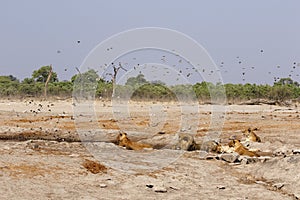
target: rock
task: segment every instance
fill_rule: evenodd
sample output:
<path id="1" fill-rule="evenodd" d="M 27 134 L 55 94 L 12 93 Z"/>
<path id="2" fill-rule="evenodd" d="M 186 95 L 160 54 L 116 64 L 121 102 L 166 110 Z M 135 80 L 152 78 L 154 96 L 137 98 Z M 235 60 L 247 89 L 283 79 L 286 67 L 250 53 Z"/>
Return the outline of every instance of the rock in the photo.
<path id="1" fill-rule="evenodd" d="M 179 190 L 179 188 L 172 186 L 170 186 L 170 189 L 177 190 Z"/>
<path id="2" fill-rule="evenodd" d="M 164 187 L 160 186 L 156 186 L 155 188 L 154 186 L 154 191 L 158 193 L 166 193 L 167 191 L 168 190 Z"/>
<path id="3" fill-rule="evenodd" d="M 216 158 L 212 156 L 215 156 L 211 154 L 210 154 L 205 151 L 200 150 L 199 155 L 200 159 L 207 159 L 208 160 Z"/>
<path id="4" fill-rule="evenodd" d="M 146 187 L 151 188 L 153 188 L 153 185 L 151 184 L 147 184 Z"/>
<path id="5" fill-rule="evenodd" d="M 255 157 L 242 156 L 241 155 L 238 159 L 239 162 L 240 160 L 241 164 L 247 164 L 254 163 L 259 161 L 259 158 Z"/>
<path id="6" fill-rule="evenodd" d="M 300 199 L 300 192 L 298 193 L 292 194 L 294 195 L 296 199 Z"/>
<path id="7" fill-rule="evenodd" d="M 282 189 L 280 188 L 284 187 L 285 184 L 283 183 L 275 183 L 277 184 L 273 184 L 272 186 L 277 189 Z"/>
<path id="8" fill-rule="evenodd" d="M 100 184 L 100 186 L 99 184 L 100 188 L 106 188 L 108 186 L 105 184 Z"/>
<path id="9" fill-rule="evenodd" d="M 78 154 L 70 154 L 69 157 L 80 157 L 80 155 Z"/>
<path id="10" fill-rule="evenodd" d="M 296 164 L 300 162 L 300 157 L 293 156 L 291 157 L 287 157 L 285 160 L 286 162 Z"/>
<path id="11" fill-rule="evenodd" d="M 3 150 L 10 150 L 10 147 L 9 146 L 5 146 L 4 145 Z"/>
<path id="12" fill-rule="evenodd" d="M 267 162 L 266 161 L 271 159 L 271 157 L 267 156 L 262 156 L 257 159 L 260 160 L 260 162 L 265 163 L 263 162 Z"/>
<path id="13" fill-rule="evenodd" d="M 219 156 L 215 154 L 208 153 L 204 151 L 200 151 L 199 155 L 200 159 L 207 160 L 212 160 L 219 159 Z"/>
<path id="14" fill-rule="evenodd" d="M 223 190 L 227 188 L 224 186 L 219 186 L 217 187 L 219 190 Z"/>
<path id="15" fill-rule="evenodd" d="M 300 154 L 300 149 L 295 149 L 297 150 L 292 150 L 292 153 L 295 154 Z"/>
<path id="16" fill-rule="evenodd" d="M 284 156 L 286 154 L 284 152 L 280 151 L 276 151 L 274 154 L 274 156 Z"/>
<path id="17" fill-rule="evenodd" d="M 256 184 L 265 185 L 266 185 L 268 184 L 262 181 L 255 181 Z"/>
<path id="18" fill-rule="evenodd" d="M 228 153 L 222 154 L 218 157 L 221 159 L 227 162 L 232 163 L 233 163 L 238 160 L 239 156 L 239 154 L 235 152 L 233 153 Z"/>

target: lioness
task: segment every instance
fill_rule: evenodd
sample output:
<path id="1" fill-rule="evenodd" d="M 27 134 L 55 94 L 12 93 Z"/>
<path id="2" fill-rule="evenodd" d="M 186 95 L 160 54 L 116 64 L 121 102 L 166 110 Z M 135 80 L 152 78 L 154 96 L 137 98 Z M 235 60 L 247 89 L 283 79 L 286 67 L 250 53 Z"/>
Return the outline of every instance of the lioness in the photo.
<path id="1" fill-rule="evenodd" d="M 179 136 L 177 144 L 175 145 L 175 149 L 180 150 L 192 151 L 199 150 L 203 150 L 207 152 L 214 152 L 221 153 L 221 145 L 214 141 L 209 141 L 198 143 L 196 143 L 193 136 L 189 134 L 184 133 L 180 133 Z"/>
<path id="2" fill-rule="evenodd" d="M 261 142 L 261 141 L 260 137 L 255 134 L 254 131 L 258 129 L 257 128 L 253 129 L 249 128 L 247 130 L 243 131 L 243 136 L 244 134 L 245 138 L 246 136 L 248 141 L 257 142 Z"/>
<path id="3" fill-rule="evenodd" d="M 235 140 L 231 140 L 228 145 L 230 146 L 228 147 L 234 147 L 234 151 L 238 153 L 240 155 L 244 155 L 252 157 L 254 156 L 259 157 L 259 155 L 255 152 L 250 151 L 245 147 L 241 144 L 239 140 L 233 139 Z"/>
<path id="4" fill-rule="evenodd" d="M 127 133 L 123 132 L 120 132 L 117 137 L 116 140 L 118 145 L 124 147 L 126 147 L 126 149 L 131 150 L 140 150 L 146 148 L 152 148 L 152 146 L 148 144 L 144 144 L 131 141 L 127 136 Z"/>

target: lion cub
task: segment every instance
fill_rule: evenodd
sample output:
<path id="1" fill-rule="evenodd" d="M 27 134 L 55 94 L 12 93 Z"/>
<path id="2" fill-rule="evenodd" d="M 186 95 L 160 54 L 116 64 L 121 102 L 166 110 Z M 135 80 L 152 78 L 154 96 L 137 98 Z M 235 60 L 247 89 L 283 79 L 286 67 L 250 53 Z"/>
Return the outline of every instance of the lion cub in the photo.
<path id="1" fill-rule="evenodd" d="M 240 155 L 244 155 L 252 157 L 254 156 L 259 157 L 259 155 L 257 153 L 250 151 L 245 147 L 241 144 L 239 140 L 233 139 L 235 140 L 231 140 L 228 145 L 230 146 L 228 147 L 234 147 L 234 151 L 238 153 Z"/>
<path id="2" fill-rule="evenodd" d="M 243 136 L 244 134 L 245 138 L 246 136 L 248 141 L 257 142 L 261 142 L 261 141 L 260 137 L 255 134 L 254 131 L 258 129 L 257 128 L 253 129 L 249 128 L 247 130 L 243 131 Z"/>
<path id="3" fill-rule="evenodd" d="M 152 146 L 148 144 L 144 144 L 131 141 L 127 136 L 127 133 L 123 132 L 120 132 L 117 137 L 116 139 L 119 146 L 126 147 L 126 149 L 131 150 L 141 150 L 145 148 L 152 148 Z"/>

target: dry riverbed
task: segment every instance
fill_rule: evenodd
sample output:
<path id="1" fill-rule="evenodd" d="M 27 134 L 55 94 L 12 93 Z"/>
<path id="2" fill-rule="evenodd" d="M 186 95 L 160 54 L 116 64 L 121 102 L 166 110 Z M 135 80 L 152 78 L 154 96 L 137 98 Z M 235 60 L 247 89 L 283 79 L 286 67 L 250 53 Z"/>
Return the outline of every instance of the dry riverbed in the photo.
<path id="1" fill-rule="evenodd" d="M 130 137 L 134 140 L 142 139 L 151 144 L 151 137 L 157 134 L 171 136 L 180 131 L 195 130 L 195 140 L 201 140 L 209 130 L 215 128 L 210 126 L 213 114 L 211 105 L 199 105 L 197 114 L 192 110 L 184 116 L 191 116 L 186 124 L 191 126 L 182 128 L 182 107 L 174 103 L 129 103 L 130 114 L 126 116 L 117 115 L 123 112 L 107 102 L 98 101 L 94 103 L 96 118 L 78 122 L 78 118 L 81 114 L 73 110 L 73 106 L 78 106 L 71 100 L 40 101 L 27 99 L 28 100 L 0 100 L 0 180 L 2 184 L 0 185 L 1 199 L 183 199 L 187 198 L 202 199 L 300 199 L 300 115 L 298 107 L 294 105 L 287 107 L 271 105 L 226 105 L 226 115 L 219 117 L 222 123 L 221 132 L 219 139 L 221 143 L 225 143 L 233 136 L 243 140 L 242 131 L 250 127 L 259 129 L 255 132 L 262 138 L 262 143 L 256 147 L 264 151 L 273 152 L 274 156 L 251 163 L 230 163 L 220 159 L 202 159 L 199 151 L 185 152 L 171 163 L 156 170 L 140 170 L 136 173 L 127 173 L 109 164 L 109 155 L 106 160 L 97 159 L 82 141 L 82 135 L 78 135 L 78 130 L 83 131 L 98 129 L 113 136 L 121 129 L 128 132 Z M 84 143 L 101 143 L 101 137 L 97 137 L 97 130 L 91 139 Z M 128 151 L 121 149 L 125 158 Z M 110 142 L 106 145 L 115 145 Z M 141 133 L 136 135 L 129 133 Z M 119 160 L 121 166 L 123 161 Z"/>

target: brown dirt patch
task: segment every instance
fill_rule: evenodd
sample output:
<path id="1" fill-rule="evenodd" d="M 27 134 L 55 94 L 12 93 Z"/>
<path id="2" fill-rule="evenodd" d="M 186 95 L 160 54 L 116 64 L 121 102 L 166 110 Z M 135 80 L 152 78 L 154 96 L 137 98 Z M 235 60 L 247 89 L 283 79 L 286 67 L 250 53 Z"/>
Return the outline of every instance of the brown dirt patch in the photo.
<path id="1" fill-rule="evenodd" d="M 94 174 L 102 173 L 106 173 L 107 171 L 107 167 L 97 162 L 86 159 L 85 160 L 82 165 L 89 171 Z"/>
<path id="2" fill-rule="evenodd" d="M 0 166 L 0 170 L 4 172 L 8 172 L 10 176 L 14 177 L 15 178 L 32 178 L 36 176 L 43 176 L 50 173 L 55 170 L 61 170 L 61 168 L 57 167 L 51 167 L 47 166 L 47 168 L 42 165 L 34 164 L 35 165 L 25 164 L 11 164 L 11 163 L 1 167 Z"/>

